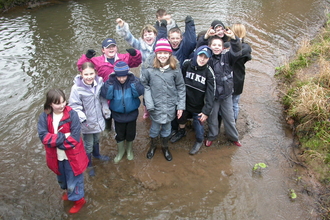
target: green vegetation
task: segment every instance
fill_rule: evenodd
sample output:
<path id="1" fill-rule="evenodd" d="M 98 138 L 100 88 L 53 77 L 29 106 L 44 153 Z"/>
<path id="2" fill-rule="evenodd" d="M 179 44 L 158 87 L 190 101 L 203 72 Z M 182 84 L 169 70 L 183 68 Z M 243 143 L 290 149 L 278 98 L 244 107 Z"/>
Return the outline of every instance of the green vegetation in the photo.
<path id="1" fill-rule="evenodd" d="M 296 194 L 294 189 L 290 189 L 289 193 L 289 197 L 293 200 L 297 198 L 297 194 Z"/>
<path id="2" fill-rule="evenodd" d="M 329 20 L 317 38 L 312 41 L 306 40 L 303 41 L 295 59 L 287 63 L 280 67 L 276 68 L 276 75 L 281 82 L 281 89 L 283 94 L 282 101 L 285 107 L 288 118 L 294 129 L 295 133 L 298 137 L 303 154 L 301 158 L 307 165 L 311 169 L 315 172 L 317 177 L 323 184 L 330 184 L 330 91 L 330 16 L 327 16 Z"/>
<path id="3" fill-rule="evenodd" d="M 0 0 L 0 12 L 3 12 L 8 10 L 16 6 L 21 6 L 26 5 L 35 6 L 41 3 L 45 2 L 47 0 Z M 49 2 L 52 0 L 48 0 L 47 2 Z"/>
<path id="4" fill-rule="evenodd" d="M 253 171 L 255 171 L 259 170 L 263 168 L 266 168 L 268 166 L 264 163 L 256 163 L 253 168 Z"/>

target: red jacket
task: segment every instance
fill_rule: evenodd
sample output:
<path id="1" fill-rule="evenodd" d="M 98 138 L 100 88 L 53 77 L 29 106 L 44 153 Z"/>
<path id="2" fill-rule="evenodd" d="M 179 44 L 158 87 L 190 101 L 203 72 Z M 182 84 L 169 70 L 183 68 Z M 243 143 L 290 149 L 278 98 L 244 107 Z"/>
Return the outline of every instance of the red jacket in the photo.
<path id="1" fill-rule="evenodd" d="M 60 175 L 58 165 L 57 152 L 57 148 L 64 150 L 67 156 L 75 176 L 76 176 L 84 172 L 88 164 L 88 159 L 84 147 L 83 141 L 81 137 L 81 131 L 80 122 L 77 114 L 70 106 L 66 106 L 63 112 L 63 116 L 59 124 L 59 130 L 58 134 L 54 134 L 53 124 L 53 114 L 47 114 L 44 112 L 39 116 L 38 127 L 38 131 L 39 137 L 44 145 L 46 152 L 46 157 L 47 165 L 52 171 L 58 175 Z M 68 138 L 65 137 L 65 133 L 70 133 L 70 137 L 69 135 Z"/>
<path id="2" fill-rule="evenodd" d="M 98 75 L 102 77 L 104 82 L 108 80 L 109 76 L 113 71 L 114 73 L 114 67 L 117 62 L 122 61 L 126 62 L 130 68 L 138 67 L 142 62 L 142 56 L 140 51 L 136 49 L 136 55 L 132 57 L 129 53 L 121 54 L 117 53 L 116 55 L 114 64 L 107 62 L 106 57 L 103 55 L 95 57 L 90 58 L 92 59 L 87 58 L 85 54 L 83 54 L 80 58 L 77 63 L 78 69 L 81 73 L 82 70 L 81 67 L 83 63 L 87 62 L 91 62 L 94 64 L 95 68 L 97 71 Z"/>

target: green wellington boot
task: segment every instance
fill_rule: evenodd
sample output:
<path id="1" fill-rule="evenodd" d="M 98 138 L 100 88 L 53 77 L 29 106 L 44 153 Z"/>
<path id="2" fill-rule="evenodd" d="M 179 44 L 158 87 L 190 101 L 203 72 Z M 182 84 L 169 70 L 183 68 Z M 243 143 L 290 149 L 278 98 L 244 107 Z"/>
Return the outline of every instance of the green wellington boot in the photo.
<path id="1" fill-rule="evenodd" d="M 131 142 L 126 142 L 126 149 L 127 159 L 129 160 L 133 160 L 134 156 L 133 154 L 133 150 L 132 147 L 133 149 L 132 143 L 133 145 L 133 141 L 129 141 Z"/>
<path id="2" fill-rule="evenodd" d="M 120 141 L 122 142 L 117 143 L 117 146 L 118 152 L 115 158 L 114 159 L 114 163 L 117 164 L 122 158 L 125 152 L 125 148 L 124 144 L 125 146 L 125 141 Z"/>

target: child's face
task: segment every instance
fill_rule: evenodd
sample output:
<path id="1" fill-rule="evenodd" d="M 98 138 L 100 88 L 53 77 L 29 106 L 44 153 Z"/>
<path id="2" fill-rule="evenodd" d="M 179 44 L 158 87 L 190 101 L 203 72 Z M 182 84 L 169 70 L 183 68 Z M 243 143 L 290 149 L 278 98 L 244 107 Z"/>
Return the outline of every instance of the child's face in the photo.
<path id="1" fill-rule="evenodd" d="M 223 49 L 223 41 L 219 39 L 214 39 L 209 46 L 212 50 L 213 54 L 217 55 L 221 53 Z"/>
<path id="2" fill-rule="evenodd" d="M 218 26 L 218 28 L 217 26 L 215 30 L 214 30 L 216 35 L 217 35 L 222 38 L 224 37 L 224 31 L 225 31 L 222 26 Z"/>
<path id="3" fill-rule="evenodd" d="M 87 68 L 83 70 L 82 71 L 80 74 L 85 84 L 89 85 L 93 84 L 93 83 L 95 79 L 96 74 L 94 69 L 92 68 Z"/>
<path id="4" fill-rule="evenodd" d="M 151 45 L 155 42 L 156 38 L 156 37 L 155 33 L 151 31 L 152 32 L 145 31 L 143 36 L 143 40 L 149 45 Z"/>
<path id="5" fill-rule="evenodd" d="M 196 59 L 198 66 L 202 66 L 206 65 L 209 60 L 209 59 L 205 54 L 201 54 L 197 56 L 197 61 Z"/>
<path id="6" fill-rule="evenodd" d="M 121 77 L 118 76 L 116 77 L 118 81 L 122 84 L 124 84 L 126 82 L 127 78 L 127 76 L 119 76 Z"/>
<path id="7" fill-rule="evenodd" d="M 108 46 L 110 47 L 104 48 L 102 50 L 103 54 L 108 58 L 114 58 L 118 50 L 117 46 L 112 44 L 113 45 Z"/>
<path id="8" fill-rule="evenodd" d="M 169 59 L 171 54 L 169 52 L 165 51 L 160 51 L 156 53 L 156 56 L 160 63 L 162 64 L 166 64 Z"/>
<path id="9" fill-rule="evenodd" d="M 60 103 L 56 104 L 58 103 L 52 103 L 51 106 L 53 110 L 53 111 L 55 114 L 59 114 L 63 113 L 63 111 L 66 105 L 66 100 L 65 102 L 62 96 L 60 99 Z"/>
<path id="10" fill-rule="evenodd" d="M 180 34 L 176 32 L 174 32 L 170 34 L 168 39 L 173 49 L 177 49 L 179 46 L 182 40 L 182 38 Z"/>

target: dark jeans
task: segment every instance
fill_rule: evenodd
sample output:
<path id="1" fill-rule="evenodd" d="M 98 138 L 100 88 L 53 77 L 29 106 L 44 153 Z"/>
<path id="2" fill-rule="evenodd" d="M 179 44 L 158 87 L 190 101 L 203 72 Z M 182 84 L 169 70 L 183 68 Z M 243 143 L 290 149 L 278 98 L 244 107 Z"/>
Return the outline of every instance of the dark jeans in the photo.
<path id="1" fill-rule="evenodd" d="M 204 138 L 204 128 L 203 124 L 199 121 L 200 116 L 197 115 L 200 113 L 195 113 L 184 110 L 182 115 L 180 119 L 178 119 L 178 123 L 181 124 L 186 124 L 188 118 L 193 118 L 193 125 L 195 132 L 196 141 L 198 142 L 202 142 Z"/>

